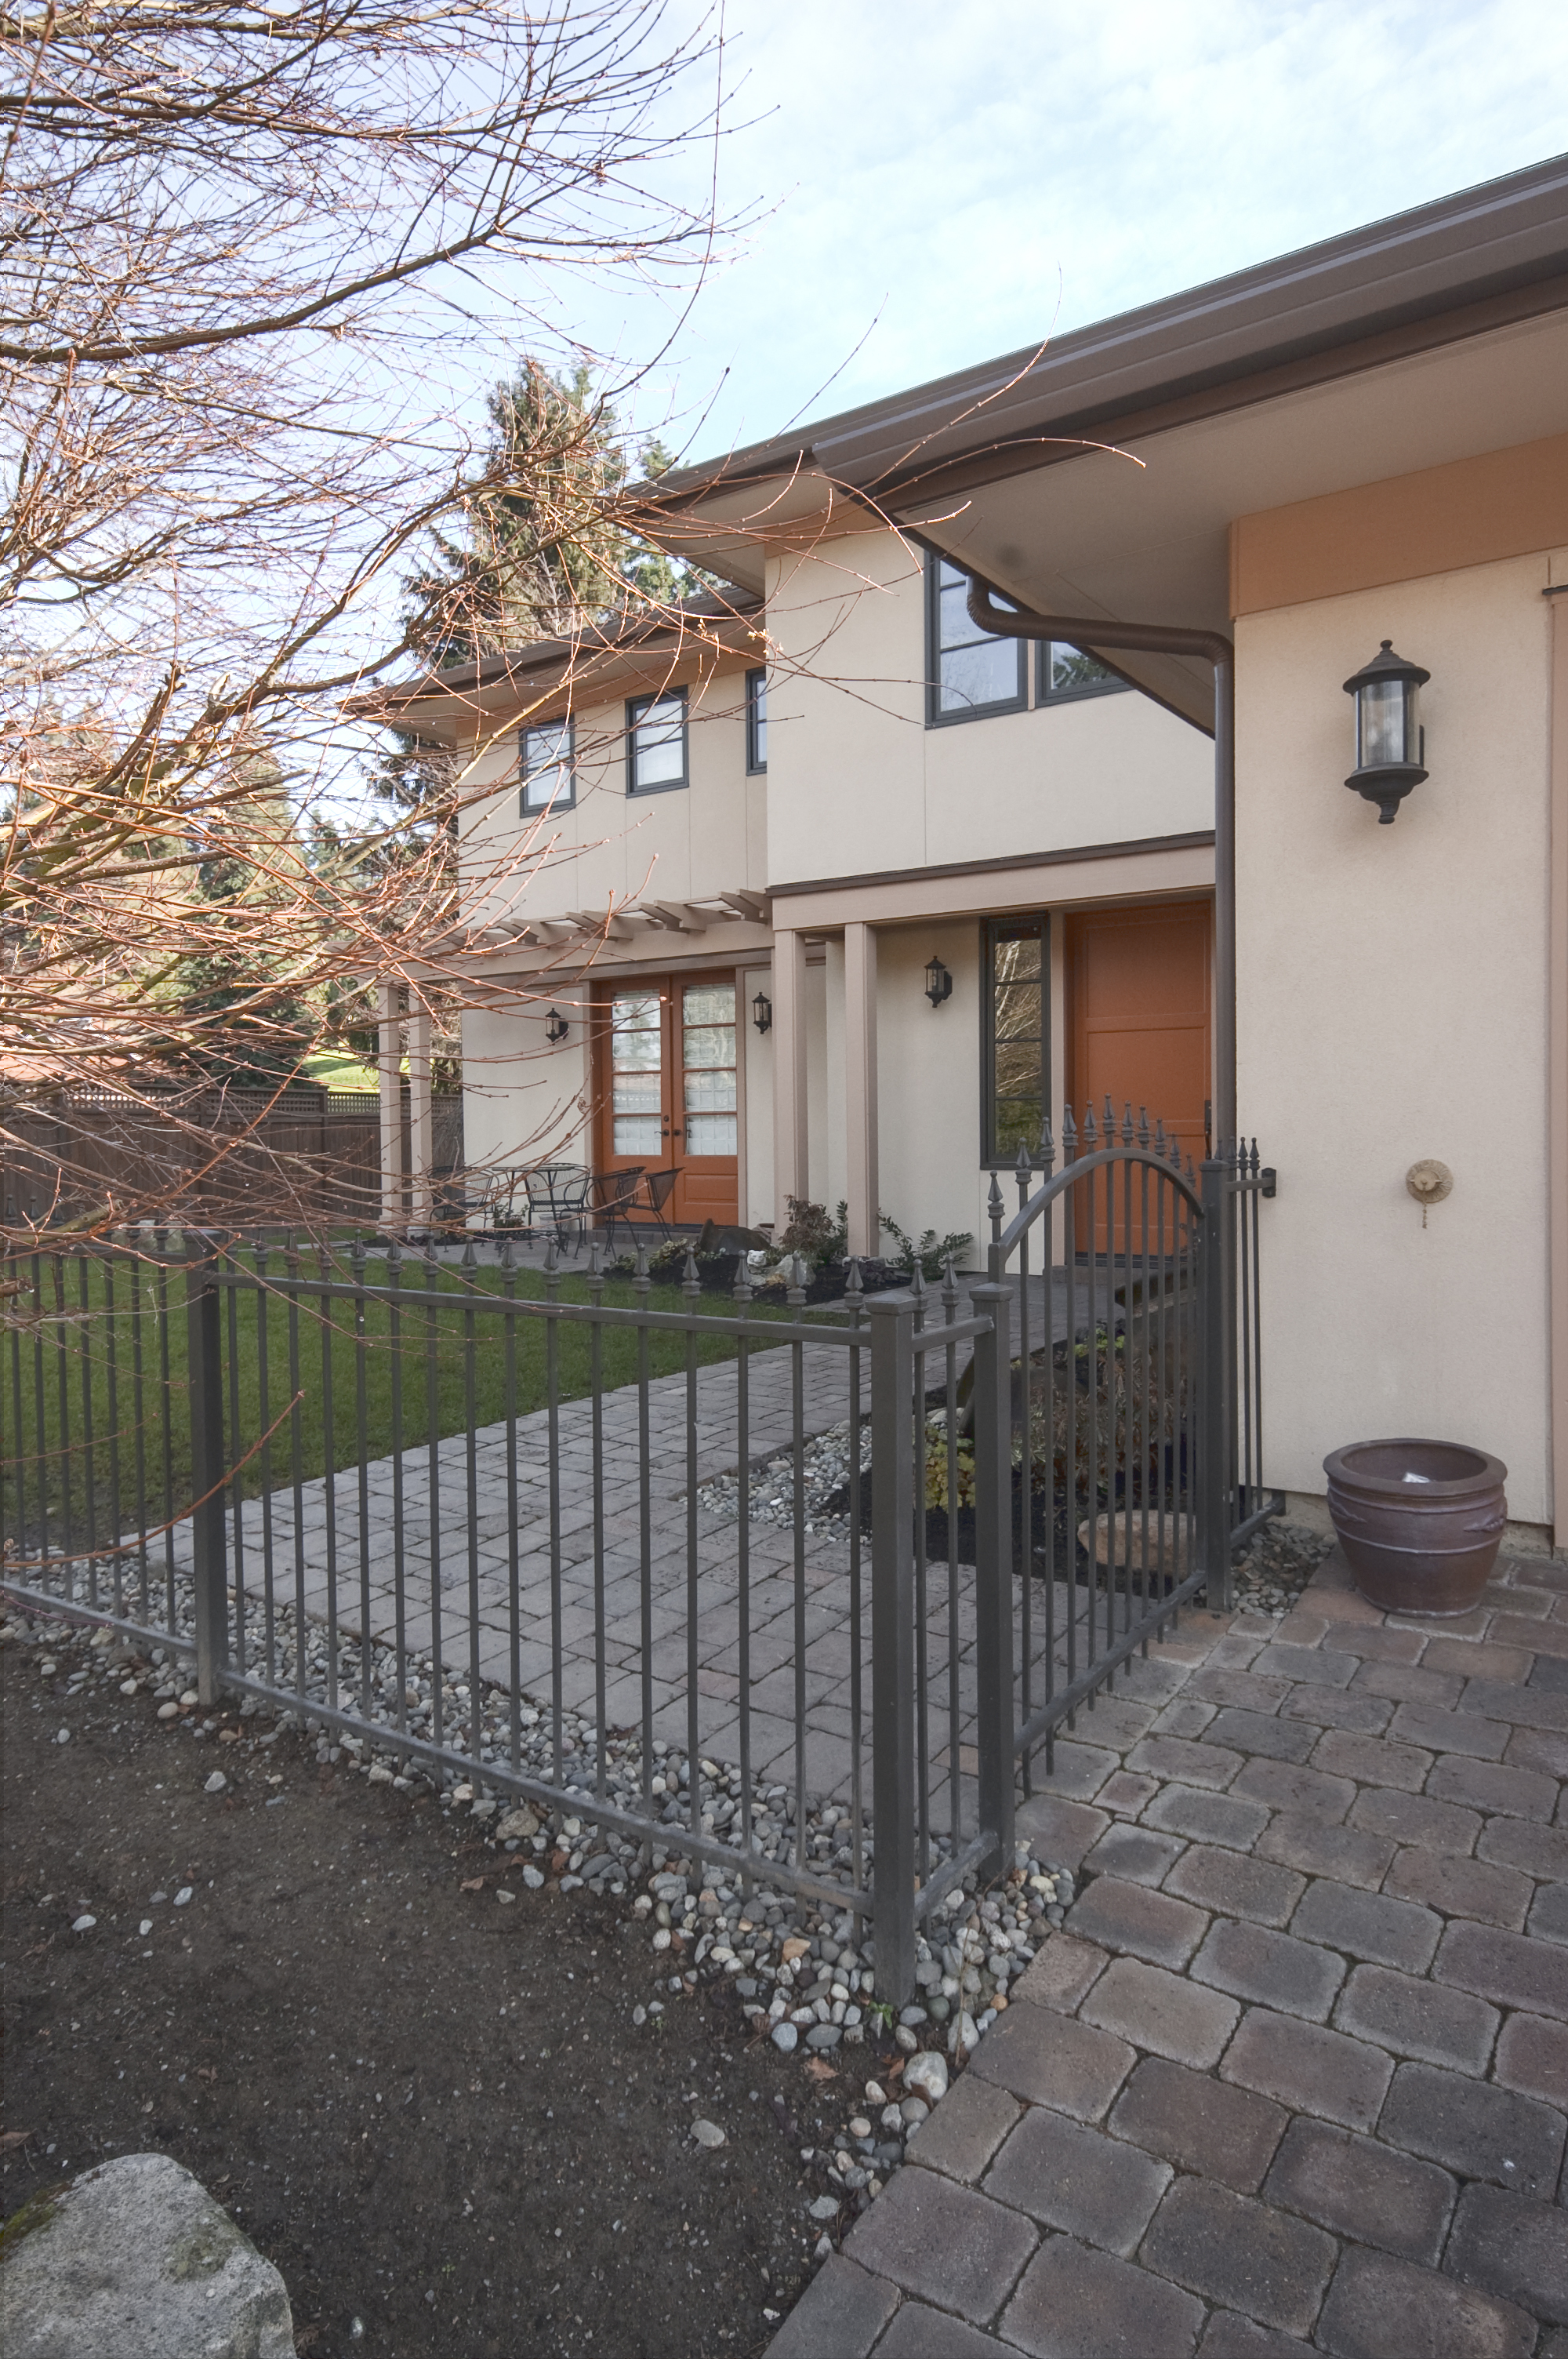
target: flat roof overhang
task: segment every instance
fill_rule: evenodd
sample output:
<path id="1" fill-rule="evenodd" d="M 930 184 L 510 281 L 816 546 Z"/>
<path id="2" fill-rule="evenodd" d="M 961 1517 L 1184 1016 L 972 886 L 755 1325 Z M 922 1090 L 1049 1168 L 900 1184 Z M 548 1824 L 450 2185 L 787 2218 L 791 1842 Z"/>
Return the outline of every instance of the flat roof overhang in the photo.
<path id="1" fill-rule="evenodd" d="M 1033 609 L 1224 630 L 1230 621 L 1228 527 L 1235 517 L 1561 433 L 1568 413 L 1568 157 L 973 370 L 959 374 L 661 482 L 651 529 L 668 545 L 760 593 L 769 557 L 884 521 L 896 524 Z M 1117 654 L 1116 668 L 1200 727 L 1213 723 L 1208 668 L 1177 658 Z"/>

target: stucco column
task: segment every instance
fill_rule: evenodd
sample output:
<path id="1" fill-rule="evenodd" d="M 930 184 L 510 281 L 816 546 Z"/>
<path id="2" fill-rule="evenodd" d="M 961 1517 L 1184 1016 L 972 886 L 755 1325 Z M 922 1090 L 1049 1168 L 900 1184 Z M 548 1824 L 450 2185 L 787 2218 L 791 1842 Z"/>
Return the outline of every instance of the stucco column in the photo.
<path id="1" fill-rule="evenodd" d="M 378 984 L 378 1082 L 380 1119 L 381 1229 L 390 1233 L 401 1228 L 404 1217 L 402 1157 L 401 1090 L 402 1038 L 398 985 L 384 981 Z"/>
<path id="2" fill-rule="evenodd" d="M 789 1221 L 788 1198 L 807 1195 L 807 1097 L 805 940 L 799 932 L 791 929 L 775 934 L 773 972 L 774 1055 L 774 1223 L 780 1234 Z"/>
<path id="3" fill-rule="evenodd" d="M 849 1254 L 869 1257 L 880 1252 L 880 1201 L 878 1154 L 877 937 L 869 923 L 846 924 L 844 938 L 845 1016 L 844 1031 L 845 1140 Z"/>
<path id="4" fill-rule="evenodd" d="M 431 1099 L 431 1025 L 429 1012 L 411 991 L 407 1029 L 410 1112 L 410 1220 L 417 1226 L 427 1227 L 433 1216 L 433 1117 Z"/>

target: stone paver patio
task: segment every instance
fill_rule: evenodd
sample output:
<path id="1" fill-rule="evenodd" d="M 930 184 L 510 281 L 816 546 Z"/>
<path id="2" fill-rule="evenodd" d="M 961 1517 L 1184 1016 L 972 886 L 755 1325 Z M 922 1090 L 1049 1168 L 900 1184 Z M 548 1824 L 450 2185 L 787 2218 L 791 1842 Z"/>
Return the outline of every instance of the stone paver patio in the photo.
<path id="1" fill-rule="evenodd" d="M 769 2359 L 1281 2359 L 1309 2349 L 1347 2359 L 1568 2359 L 1568 2215 L 1563 2210 L 1568 2057 L 1568 1564 L 1533 1558 L 1505 1561 L 1481 1611 L 1456 1624 L 1386 1619 L 1360 1600 L 1336 1551 L 1285 1620 L 1194 1615 L 1058 1748 L 1056 1774 L 1022 1815 L 1040 1854 L 1083 1868 L 1080 1896 L 892 2180 L 773 2339 Z"/>

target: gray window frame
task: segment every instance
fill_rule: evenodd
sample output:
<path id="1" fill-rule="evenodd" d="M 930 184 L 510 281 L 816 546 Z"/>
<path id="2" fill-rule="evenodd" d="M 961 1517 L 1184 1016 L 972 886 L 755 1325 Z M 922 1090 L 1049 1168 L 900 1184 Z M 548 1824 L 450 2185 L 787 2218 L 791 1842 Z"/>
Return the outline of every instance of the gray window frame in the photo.
<path id="1" fill-rule="evenodd" d="M 576 801 L 576 763 L 575 722 L 568 716 L 564 723 L 524 724 L 519 731 L 518 774 L 519 816 L 525 820 L 574 808 Z M 567 734 L 567 751 L 563 764 L 558 758 L 537 766 L 542 769 L 564 766 L 567 772 L 568 790 L 547 805 L 530 806 L 527 799 L 528 781 L 535 773 L 529 768 L 527 745 L 530 735 L 546 729 L 556 731 L 563 726 Z"/>
<path id="2" fill-rule="evenodd" d="M 765 733 L 767 723 L 765 705 L 767 684 L 766 667 L 756 667 L 745 673 L 745 721 L 746 776 L 765 775 L 768 767 L 765 750 L 765 734 L 762 739 L 764 750 L 760 759 L 757 751 L 759 727 Z M 762 710 L 760 718 L 757 708 L 759 692 L 762 700 Z"/>
<path id="3" fill-rule="evenodd" d="M 980 1169 L 998 1172 L 1016 1168 L 1016 1147 L 1007 1155 L 997 1149 L 996 1033 L 996 951 L 1010 929 L 1036 928 L 1040 942 L 1041 1104 L 1043 1121 L 1052 1103 L 1052 1044 L 1051 920 L 1049 912 L 1025 910 L 996 915 L 982 921 L 980 1016 Z M 1038 1168 L 1038 1138 L 1030 1147 L 1032 1167 Z"/>
<path id="4" fill-rule="evenodd" d="M 959 710 L 945 711 L 941 708 L 941 572 L 945 563 L 961 574 L 962 570 L 935 549 L 926 550 L 925 577 L 926 723 L 931 728 L 967 723 L 1009 712 L 1027 711 L 1029 703 L 1028 642 L 1014 641 L 1017 652 L 1016 694 Z"/>
<path id="5" fill-rule="evenodd" d="M 626 701 L 626 793 L 629 798 L 689 788 L 690 777 L 688 690 L 684 685 Z M 681 775 L 676 778 L 660 780 L 639 786 L 636 776 L 638 727 L 652 707 L 674 701 L 680 705 Z"/>
<path id="6" fill-rule="evenodd" d="M 1130 683 L 1115 676 L 1064 689 L 1054 687 L 1051 680 L 1051 647 L 1056 645 L 1070 647 L 1070 642 L 1035 641 L 1035 701 L 1037 709 L 1102 696 L 1110 693 L 1130 691 Z M 1082 654 L 1083 650 L 1072 647 L 1071 652 Z"/>

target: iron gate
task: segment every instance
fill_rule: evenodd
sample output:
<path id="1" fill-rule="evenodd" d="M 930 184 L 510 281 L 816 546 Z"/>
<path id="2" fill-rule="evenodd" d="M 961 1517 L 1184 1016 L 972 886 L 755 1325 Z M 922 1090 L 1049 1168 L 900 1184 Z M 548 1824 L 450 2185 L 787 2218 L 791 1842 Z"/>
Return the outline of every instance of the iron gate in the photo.
<path id="1" fill-rule="evenodd" d="M 1065 1113 L 1060 1170 L 1048 1125 L 1040 1154 L 1043 1179 L 1020 1153 L 1017 1212 L 1006 1226 L 1000 1188 L 993 1182 L 989 1263 L 999 1416 L 975 1418 L 977 1476 L 994 1500 L 986 1526 L 1011 1557 L 1018 1603 L 1012 1691 L 1013 1751 L 1028 1792 L 1032 1757 L 1043 1747 L 1049 1769 L 1054 1735 L 1202 1590 L 1214 1611 L 1230 1610 L 1233 1559 L 1284 1501 L 1261 1486 L 1261 1332 L 1258 1201 L 1275 1193 L 1275 1172 L 1261 1166 L 1256 1146 L 1224 1146 L 1195 1172 L 1157 1125 L 1126 1108 L 1119 1132 L 1108 1099 L 1102 1128 L 1089 1107 L 1081 1128 Z M 1011 1315 L 1017 1347 L 1003 1345 Z"/>

